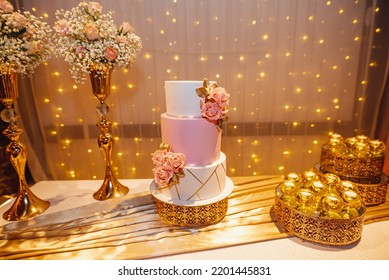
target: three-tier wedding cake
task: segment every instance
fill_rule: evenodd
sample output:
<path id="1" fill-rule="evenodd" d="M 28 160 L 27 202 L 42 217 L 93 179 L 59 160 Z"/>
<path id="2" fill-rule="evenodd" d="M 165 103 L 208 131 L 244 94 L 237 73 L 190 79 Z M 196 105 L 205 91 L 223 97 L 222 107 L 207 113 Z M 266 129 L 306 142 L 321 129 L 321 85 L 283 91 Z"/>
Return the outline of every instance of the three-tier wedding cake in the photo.
<path id="1" fill-rule="evenodd" d="M 153 155 L 152 160 L 155 165 L 154 171 L 154 180 L 150 187 L 151 193 L 156 198 L 157 212 L 162 220 L 171 224 L 190 226 L 200 226 L 215 223 L 224 218 L 228 207 L 228 197 L 233 188 L 233 184 L 226 174 L 226 156 L 221 150 L 221 131 L 222 124 L 227 118 L 226 114 L 228 110 L 229 96 L 224 88 L 218 87 L 216 82 L 202 81 L 165 81 L 166 113 L 161 114 L 161 129 L 162 143 Z"/>

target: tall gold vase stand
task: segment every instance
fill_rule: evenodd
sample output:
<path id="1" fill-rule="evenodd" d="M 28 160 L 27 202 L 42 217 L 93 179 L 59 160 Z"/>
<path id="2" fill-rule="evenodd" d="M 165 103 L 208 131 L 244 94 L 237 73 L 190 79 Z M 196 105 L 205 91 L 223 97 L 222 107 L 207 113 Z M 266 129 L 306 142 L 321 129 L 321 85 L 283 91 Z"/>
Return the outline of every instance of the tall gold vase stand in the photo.
<path id="1" fill-rule="evenodd" d="M 27 158 L 27 151 L 24 145 L 20 141 L 20 136 L 23 130 L 17 127 L 16 123 L 17 115 L 14 109 L 14 103 L 18 96 L 18 90 L 17 77 L 18 73 L 9 70 L 5 73 L 0 74 L 1 79 L 0 84 L 0 100 L 5 107 L 5 109 L 1 111 L 1 119 L 9 124 L 8 128 L 2 132 L 10 139 L 10 142 L 6 148 L 6 153 L 18 176 L 19 180 L 19 184 L 18 193 L 14 202 L 10 209 L 3 214 L 3 219 L 10 221 L 26 220 L 42 213 L 49 208 L 50 203 L 35 196 L 29 188 L 25 178 L 25 169 Z"/>
<path id="2" fill-rule="evenodd" d="M 117 197 L 125 196 L 128 193 L 129 189 L 121 184 L 115 177 L 112 170 L 112 154 L 114 142 L 114 139 L 112 135 L 109 131 L 112 123 L 107 120 L 107 116 L 109 109 L 108 105 L 105 102 L 106 98 L 110 95 L 111 79 L 112 69 L 104 65 L 100 65 L 95 67 L 91 70 L 90 77 L 93 93 L 100 103 L 97 107 L 97 112 L 100 116 L 100 120 L 97 124 L 101 131 L 100 135 L 98 137 L 98 145 L 103 154 L 106 167 L 104 180 L 99 190 L 92 195 L 97 200 L 105 200 Z"/>

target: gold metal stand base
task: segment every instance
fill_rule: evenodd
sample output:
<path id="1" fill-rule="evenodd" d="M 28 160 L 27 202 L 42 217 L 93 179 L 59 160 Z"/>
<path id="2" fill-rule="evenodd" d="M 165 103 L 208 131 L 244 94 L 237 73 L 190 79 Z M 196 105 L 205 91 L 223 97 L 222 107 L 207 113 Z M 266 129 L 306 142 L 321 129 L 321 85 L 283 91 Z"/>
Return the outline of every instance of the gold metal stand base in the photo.
<path id="1" fill-rule="evenodd" d="M 194 227 L 198 227 L 205 226 L 217 223 L 224 219 L 228 209 L 228 199 L 233 190 L 234 185 L 231 179 L 227 177 L 225 189 L 221 194 L 214 198 L 202 201 L 191 202 L 189 201 L 173 201 L 159 192 L 157 184 L 153 181 L 150 186 L 151 193 L 155 199 L 157 213 L 162 221 L 169 224 L 177 226 Z"/>
<path id="2" fill-rule="evenodd" d="M 106 170 L 106 175 L 101 187 L 98 191 L 93 194 L 93 196 L 96 200 L 100 200 L 100 201 L 118 197 L 124 196 L 129 192 L 129 188 L 125 186 L 122 185 L 114 176 L 111 171 L 109 167 L 107 167 Z"/>
<path id="3" fill-rule="evenodd" d="M 99 148 L 103 154 L 106 168 L 105 178 L 100 189 L 92 195 L 95 199 L 100 201 L 118 197 L 126 195 L 129 191 L 129 189 L 121 184 L 115 177 L 111 169 L 114 138 L 110 132 L 111 124 L 107 119 L 107 115 L 110 107 L 104 102 L 110 94 L 110 89 L 112 69 L 107 65 L 101 64 L 103 65 L 96 65 L 91 69 L 90 78 L 94 95 L 100 102 L 96 109 L 100 116 L 100 120 L 97 124 L 101 131 L 100 135 L 98 137 L 98 142 Z"/>
<path id="4" fill-rule="evenodd" d="M 42 213 L 50 207 L 50 203 L 41 199 L 36 196 L 30 191 L 28 187 L 24 187 L 19 193 L 15 200 L 15 201 L 11 208 L 3 214 L 3 218 L 8 221 L 14 221 L 25 220 L 36 216 Z"/>
<path id="5" fill-rule="evenodd" d="M 228 207 L 228 197 L 217 202 L 205 205 L 197 206 L 188 206 L 176 205 L 164 202 L 156 198 L 156 206 L 157 212 L 161 220 L 166 223 L 178 226 L 195 227 L 205 226 L 207 225 L 214 224 L 220 221 L 225 217 Z"/>

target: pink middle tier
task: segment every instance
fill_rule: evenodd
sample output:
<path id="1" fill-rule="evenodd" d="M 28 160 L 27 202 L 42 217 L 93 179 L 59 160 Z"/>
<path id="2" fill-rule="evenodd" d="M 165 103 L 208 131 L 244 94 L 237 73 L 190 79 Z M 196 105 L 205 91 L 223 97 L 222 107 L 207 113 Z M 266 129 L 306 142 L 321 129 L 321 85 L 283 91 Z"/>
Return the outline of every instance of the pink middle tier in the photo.
<path id="1" fill-rule="evenodd" d="M 171 117 L 165 113 L 161 115 L 161 126 L 162 142 L 169 144 L 173 152 L 183 153 L 186 158 L 186 165 L 198 166 L 205 165 L 212 163 L 219 159 L 220 155 L 221 139 L 221 135 L 220 131 L 216 125 L 207 121 L 206 119 L 200 118 L 183 118 Z"/>

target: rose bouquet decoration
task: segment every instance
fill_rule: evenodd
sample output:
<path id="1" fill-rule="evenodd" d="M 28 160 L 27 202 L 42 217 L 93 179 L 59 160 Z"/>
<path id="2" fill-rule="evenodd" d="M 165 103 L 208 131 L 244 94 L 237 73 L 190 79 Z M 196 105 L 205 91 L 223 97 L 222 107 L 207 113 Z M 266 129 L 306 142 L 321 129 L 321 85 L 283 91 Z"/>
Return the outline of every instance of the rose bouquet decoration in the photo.
<path id="1" fill-rule="evenodd" d="M 71 65 L 70 71 L 76 82 L 81 83 L 85 81 L 87 76 L 93 68 L 104 66 L 110 69 L 118 67 L 130 68 L 133 64 L 142 47 L 141 39 L 133 33 L 133 29 L 128 22 L 123 22 L 118 29 L 114 23 L 112 12 L 103 13 L 103 8 L 101 4 L 97 2 L 81 2 L 75 7 L 68 11 L 60 10 L 56 10 L 56 20 L 54 28 L 57 33 L 55 37 L 57 47 L 56 54 Z"/>
<path id="2" fill-rule="evenodd" d="M 223 87 L 218 87 L 216 83 L 214 83 L 211 85 L 208 79 L 204 79 L 203 83 L 203 87 L 196 88 L 196 92 L 198 96 L 203 99 L 200 102 L 202 116 L 210 121 L 215 123 L 221 130 L 223 122 L 228 120 L 227 114 L 228 112 L 229 98 L 230 96 Z"/>
<path id="3" fill-rule="evenodd" d="M 0 19 L 1 23 L 0 28 L 0 74 L 6 74 L 11 71 L 21 74 L 25 76 L 29 76 L 33 74 L 36 67 L 50 57 L 53 47 L 51 40 L 51 35 L 52 30 L 49 25 L 40 18 L 36 17 L 27 11 L 22 12 L 18 11 L 14 11 L 14 7 L 6 0 L 0 0 Z"/>
<path id="4" fill-rule="evenodd" d="M 175 153 L 170 151 L 170 147 L 168 144 L 162 143 L 157 151 L 153 152 L 152 161 L 156 166 L 153 170 L 155 182 L 161 187 L 169 187 L 179 183 L 179 179 L 185 176 L 183 169 L 185 162 L 185 156 L 181 153 Z"/>

